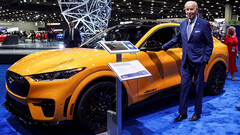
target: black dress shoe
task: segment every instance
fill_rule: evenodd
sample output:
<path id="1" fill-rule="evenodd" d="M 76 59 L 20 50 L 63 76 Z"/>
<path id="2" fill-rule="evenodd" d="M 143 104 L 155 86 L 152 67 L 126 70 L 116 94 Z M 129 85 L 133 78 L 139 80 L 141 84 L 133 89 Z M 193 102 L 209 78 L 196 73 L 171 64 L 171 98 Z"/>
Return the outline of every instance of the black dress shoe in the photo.
<path id="1" fill-rule="evenodd" d="M 240 110 L 240 107 L 234 107 L 239 110 Z"/>
<path id="2" fill-rule="evenodd" d="M 177 122 L 182 121 L 182 120 L 187 118 L 187 114 L 179 114 L 178 117 L 177 116 L 174 120 L 174 122 Z"/>
<path id="3" fill-rule="evenodd" d="M 198 114 L 194 113 L 194 115 L 188 120 L 191 121 L 198 121 L 196 120 L 200 119 L 200 114 Z"/>

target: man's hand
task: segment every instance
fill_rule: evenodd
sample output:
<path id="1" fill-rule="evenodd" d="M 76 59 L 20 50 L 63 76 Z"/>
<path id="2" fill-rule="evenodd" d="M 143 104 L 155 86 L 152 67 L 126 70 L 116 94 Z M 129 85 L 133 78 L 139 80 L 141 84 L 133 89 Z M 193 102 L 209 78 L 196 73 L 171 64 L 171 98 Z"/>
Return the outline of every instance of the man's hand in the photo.
<path id="1" fill-rule="evenodd" d="M 239 56 L 238 52 L 237 51 L 236 56 L 238 60 Z"/>

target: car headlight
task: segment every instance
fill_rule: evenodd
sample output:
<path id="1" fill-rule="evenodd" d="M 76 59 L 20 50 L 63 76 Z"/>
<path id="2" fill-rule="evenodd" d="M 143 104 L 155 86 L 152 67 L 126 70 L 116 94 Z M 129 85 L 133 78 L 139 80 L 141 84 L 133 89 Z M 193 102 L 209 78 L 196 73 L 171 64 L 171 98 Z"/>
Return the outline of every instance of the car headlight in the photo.
<path id="1" fill-rule="evenodd" d="M 73 76 L 79 72 L 84 70 L 85 69 L 87 68 L 85 67 L 81 67 L 83 68 L 74 69 L 59 71 L 44 73 L 40 74 L 30 75 L 29 77 L 33 79 L 37 82 L 42 81 L 48 81 L 63 80 L 71 78 Z"/>

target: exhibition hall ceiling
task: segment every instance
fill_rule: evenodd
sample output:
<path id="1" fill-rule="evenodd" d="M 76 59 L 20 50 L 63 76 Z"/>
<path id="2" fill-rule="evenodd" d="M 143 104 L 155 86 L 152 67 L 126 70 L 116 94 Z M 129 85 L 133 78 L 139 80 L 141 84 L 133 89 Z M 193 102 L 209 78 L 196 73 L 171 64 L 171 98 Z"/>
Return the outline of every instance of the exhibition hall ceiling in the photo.
<path id="1" fill-rule="evenodd" d="M 183 9 L 184 5 L 187 0 L 112 0 L 112 6 L 111 21 L 118 21 L 141 20 L 145 19 L 149 20 L 153 20 L 167 18 L 185 18 L 185 13 Z M 28 21 L 41 22 L 39 21 L 46 22 L 56 22 L 64 20 L 60 12 L 57 0 L 0 0 L 0 21 Z M 198 4 L 200 10 L 200 14 L 204 19 L 209 20 L 213 20 L 213 18 L 224 18 L 225 14 L 225 4 L 232 4 L 232 15 L 240 15 L 240 0 L 196 0 Z M 80 1 L 78 0 L 68 0 L 71 1 Z"/>

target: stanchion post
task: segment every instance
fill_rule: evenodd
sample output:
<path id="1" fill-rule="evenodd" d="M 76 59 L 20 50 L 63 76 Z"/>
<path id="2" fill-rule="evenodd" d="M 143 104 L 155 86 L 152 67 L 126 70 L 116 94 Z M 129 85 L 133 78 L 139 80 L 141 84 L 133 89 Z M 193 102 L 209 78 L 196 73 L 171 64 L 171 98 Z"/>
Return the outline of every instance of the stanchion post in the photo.
<path id="1" fill-rule="evenodd" d="M 118 77 L 115 79 L 117 79 L 116 82 L 117 80 L 116 86 L 117 84 L 116 95 L 117 101 L 116 105 L 117 117 L 117 135 L 121 135 L 122 127 L 122 83 Z M 116 62 L 117 60 L 117 62 L 121 62 L 122 60 L 122 54 L 116 54 L 117 56 Z"/>

